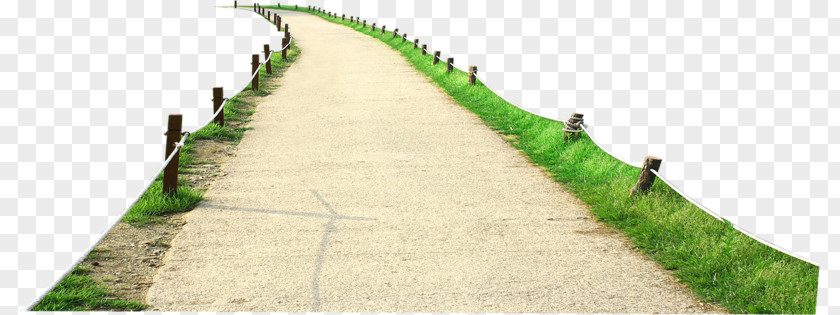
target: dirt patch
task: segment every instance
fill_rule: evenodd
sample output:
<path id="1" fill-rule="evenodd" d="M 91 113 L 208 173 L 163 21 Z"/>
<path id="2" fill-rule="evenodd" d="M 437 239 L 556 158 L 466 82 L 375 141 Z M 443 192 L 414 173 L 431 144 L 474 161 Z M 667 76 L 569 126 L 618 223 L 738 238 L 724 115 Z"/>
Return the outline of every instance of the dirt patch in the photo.
<path id="1" fill-rule="evenodd" d="M 183 218 L 185 213 L 163 215 L 153 222 L 142 226 L 136 226 L 123 222 L 118 222 L 115 226 L 94 248 L 88 256 L 80 265 L 86 267 L 91 271 L 88 275 L 99 281 L 119 298 L 135 302 L 146 303 L 146 295 L 155 275 L 162 264 L 162 259 L 168 250 L 172 240 L 179 233 L 186 222 Z M 208 190 L 215 180 L 228 175 L 221 170 L 221 165 L 236 157 L 236 141 L 209 140 L 195 140 L 191 153 L 195 163 L 179 176 L 187 180 L 192 188 L 202 190 Z M 245 103 L 240 105 L 241 110 L 253 110 L 264 96 L 239 96 Z M 246 126 L 247 118 L 243 121 L 226 121 L 226 125 L 233 128 Z M 267 86 L 271 88 L 279 85 L 279 76 L 268 79 Z"/>

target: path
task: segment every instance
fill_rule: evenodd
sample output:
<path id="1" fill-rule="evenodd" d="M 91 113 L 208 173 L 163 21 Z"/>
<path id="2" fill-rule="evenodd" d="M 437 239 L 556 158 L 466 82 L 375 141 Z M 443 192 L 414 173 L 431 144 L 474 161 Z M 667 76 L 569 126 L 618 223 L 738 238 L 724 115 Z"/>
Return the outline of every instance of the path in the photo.
<path id="1" fill-rule="evenodd" d="M 215 182 L 199 207 L 186 216 L 187 223 L 173 243 L 146 299 L 153 308 L 167 311 L 412 312 L 703 312 L 701 304 L 655 263 L 630 249 L 623 239 L 593 220 L 587 209 L 471 113 L 455 103 L 385 44 L 352 30 L 309 15 L 285 13 L 282 21 L 289 23 L 302 54 L 281 80 L 282 86 L 260 104 L 236 157 L 222 167 L 229 175 Z"/>

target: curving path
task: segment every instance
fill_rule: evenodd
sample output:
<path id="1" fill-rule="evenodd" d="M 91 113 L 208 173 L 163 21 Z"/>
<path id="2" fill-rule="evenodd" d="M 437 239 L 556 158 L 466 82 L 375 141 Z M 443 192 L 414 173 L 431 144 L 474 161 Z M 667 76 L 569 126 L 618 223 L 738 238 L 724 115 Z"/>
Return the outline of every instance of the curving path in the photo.
<path id="1" fill-rule="evenodd" d="M 624 239 L 594 220 L 585 207 L 466 109 L 462 108 L 385 44 L 352 30 L 309 15 L 289 12 L 282 19 L 291 26 L 302 55 L 281 80 L 282 86 L 262 101 L 238 150 L 238 157 L 221 167 L 229 175 L 216 181 L 199 207 L 188 214 L 184 228 L 174 241 L 146 298 L 152 309 L 172 311 L 405 312 L 531 312 L 684 313 L 719 311 L 701 303 L 658 265 L 631 249 Z"/>

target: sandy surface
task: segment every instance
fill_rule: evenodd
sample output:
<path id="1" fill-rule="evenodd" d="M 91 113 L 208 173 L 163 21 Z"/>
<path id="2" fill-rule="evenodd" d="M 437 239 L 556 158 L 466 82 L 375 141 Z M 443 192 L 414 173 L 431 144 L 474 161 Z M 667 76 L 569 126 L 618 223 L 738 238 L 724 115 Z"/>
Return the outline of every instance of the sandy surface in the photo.
<path id="1" fill-rule="evenodd" d="M 202 204 L 186 216 L 187 224 L 173 241 L 146 299 L 153 309 L 169 311 L 412 312 L 551 312 L 684 313 L 717 311 L 702 304 L 656 264 L 630 248 L 622 237 L 594 220 L 585 207 L 473 115 L 452 100 L 383 43 L 349 29 L 309 15 L 284 14 L 303 53 L 282 79 L 280 88 L 262 101 L 238 150 L 238 157 L 221 167 L 229 175 L 214 182 Z"/>

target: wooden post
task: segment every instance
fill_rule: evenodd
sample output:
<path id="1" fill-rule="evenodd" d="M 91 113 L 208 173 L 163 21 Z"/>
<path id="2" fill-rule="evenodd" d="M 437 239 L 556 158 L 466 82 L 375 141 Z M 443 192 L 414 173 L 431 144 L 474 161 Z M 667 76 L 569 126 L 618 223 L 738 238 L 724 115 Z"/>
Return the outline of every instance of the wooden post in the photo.
<path id="1" fill-rule="evenodd" d="M 268 75 L 272 74 L 271 61 L 269 60 L 270 48 L 269 44 L 265 44 L 264 47 L 264 54 L 266 62 L 266 72 Z"/>
<path id="2" fill-rule="evenodd" d="M 415 39 L 414 42 L 414 44 L 413 49 L 417 49 L 418 47 L 419 39 Z"/>
<path id="3" fill-rule="evenodd" d="M 290 38 L 290 32 L 289 27 L 287 22 L 286 24 L 285 22 L 284 27 L 285 32 L 284 37 L 289 38 Z"/>
<path id="4" fill-rule="evenodd" d="M 382 25 L 381 32 L 381 34 L 385 35 L 384 34 L 384 30 L 385 32 L 386 25 Z"/>
<path id="5" fill-rule="evenodd" d="M 234 8 L 237 8 L 238 6 L 238 5 L 237 1 L 234 1 Z"/>
<path id="6" fill-rule="evenodd" d="M 346 20 L 345 19 L 345 14 L 342 14 L 342 21 Z"/>
<path id="7" fill-rule="evenodd" d="M 635 194 L 641 194 L 648 193 L 655 180 L 656 176 L 651 170 L 658 171 L 662 161 L 661 158 L 651 156 L 647 156 L 641 170 L 637 184 L 633 187 L 628 197 L 631 197 Z"/>
<path id="8" fill-rule="evenodd" d="M 583 114 L 577 113 L 573 113 L 568 120 L 563 122 L 566 127 L 564 129 L 564 139 L 571 139 L 578 138 L 580 134 L 581 130 L 580 125 L 583 121 Z"/>
<path id="9" fill-rule="evenodd" d="M 434 54 L 434 56 L 432 64 L 435 65 L 440 61 L 440 51 L 435 51 Z"/>
<path id="10" fill-rule="evenodd" d="M 426 44 L 422 44 L 421 48 L 422 52 L 422 55 L 426 55 L 427 53 L 427 49 L 426 51 L 427 46 Z"/>
<path id="11" fill-rule="evenodd" d="M 253 5 L 253 8 L 254 12 L 257 12 L 257 6 L 255 2 Z"/>
<path id="12" fill-rule="evenodd" d="M 474 85 L 476 84 L 476 80 L 477 66 L 469 66 L 469 72 L 468 81 L 469 85 Z"/>
<path id="13" fill-rule="evenodd" d="M 260 66 L 259 58 L 259 54 L 253 54 L 252 57 L 252 75 L 258 71 Z M 256 92 L 259 88 L 259 74 L 255 75 L 252 81 L 252 90 Z"/>
<path id="14" fill-rule="evenodd" d="M 174 152 L 177 147 L 176 145 L 180 142 L 181 138 L 182 118 L 182 114 L 172 114 L 168 116 L 168 129 L 166 134 L 165 153 L 165 160 Z M 180 151 L 177 152 L 164 170 L 163 185 L 163 195 L 172 196 L 177 189 L 179 159 Z"/>
<path id="15" fill-rule="evenodd" d="M 213 87 L 213 113 L 215 114 L 219 109 L 224 101 L 223 92 L 223 87 Z M 224 126 L 224 112 L 222 111 L 213 117 L 215 123 L 220 126 Z"/>
<path id="16" fill-rule="evenodd" d="M 298 5 L 295 5 L 295 10 L 299 9 L 298 8 Z"/>
<path id="17" fill-rule="evenodd" d="M 405 43 L 407 39 L 406 40 L 407 33 L 404 33 L 402 36 L 402 43 Z"/>
<path id="18" fill-rule="evenodd" d="M 376 25 L 375 21 L 372 25 L 371 31 L 375 31 Z"/>
<path id="19" fill-rule="evenodd" d="M 288 46 L 290 42 L 290 38 L 288 33 L 286 33 L 287 36 L 283 38 L 282 43 L 283 48 L 282 51 L 282 59 L 285 60 L 287 59 L 287 51 L 289 47 L 286 46 Z"/>
<path id="20" fill-rule="evenodd" d="M 392 35 L 392 38 L 395 38 L 398 34 L 398 28 L 395 28 Z"/>
<path id="21" fill-rule="evenodd" d="M 452 72 L 453 72 L 454 63 L 454 59 L 453 57 L 449 57 L 447 60 L 447 72 L 451 73 Z"/>
<path id="22" fill-rule="evenodd" d="M 275 21 L 276 27 L 278 32 L 281 32 L 281 18 L 279 16 L 275 16 Z"/>
<path id="23" fill-rule="evenodd" d="M 366 27 L 366 20 L 363 20 L 363 26 L 362 24 L 363 28 Z"/>

